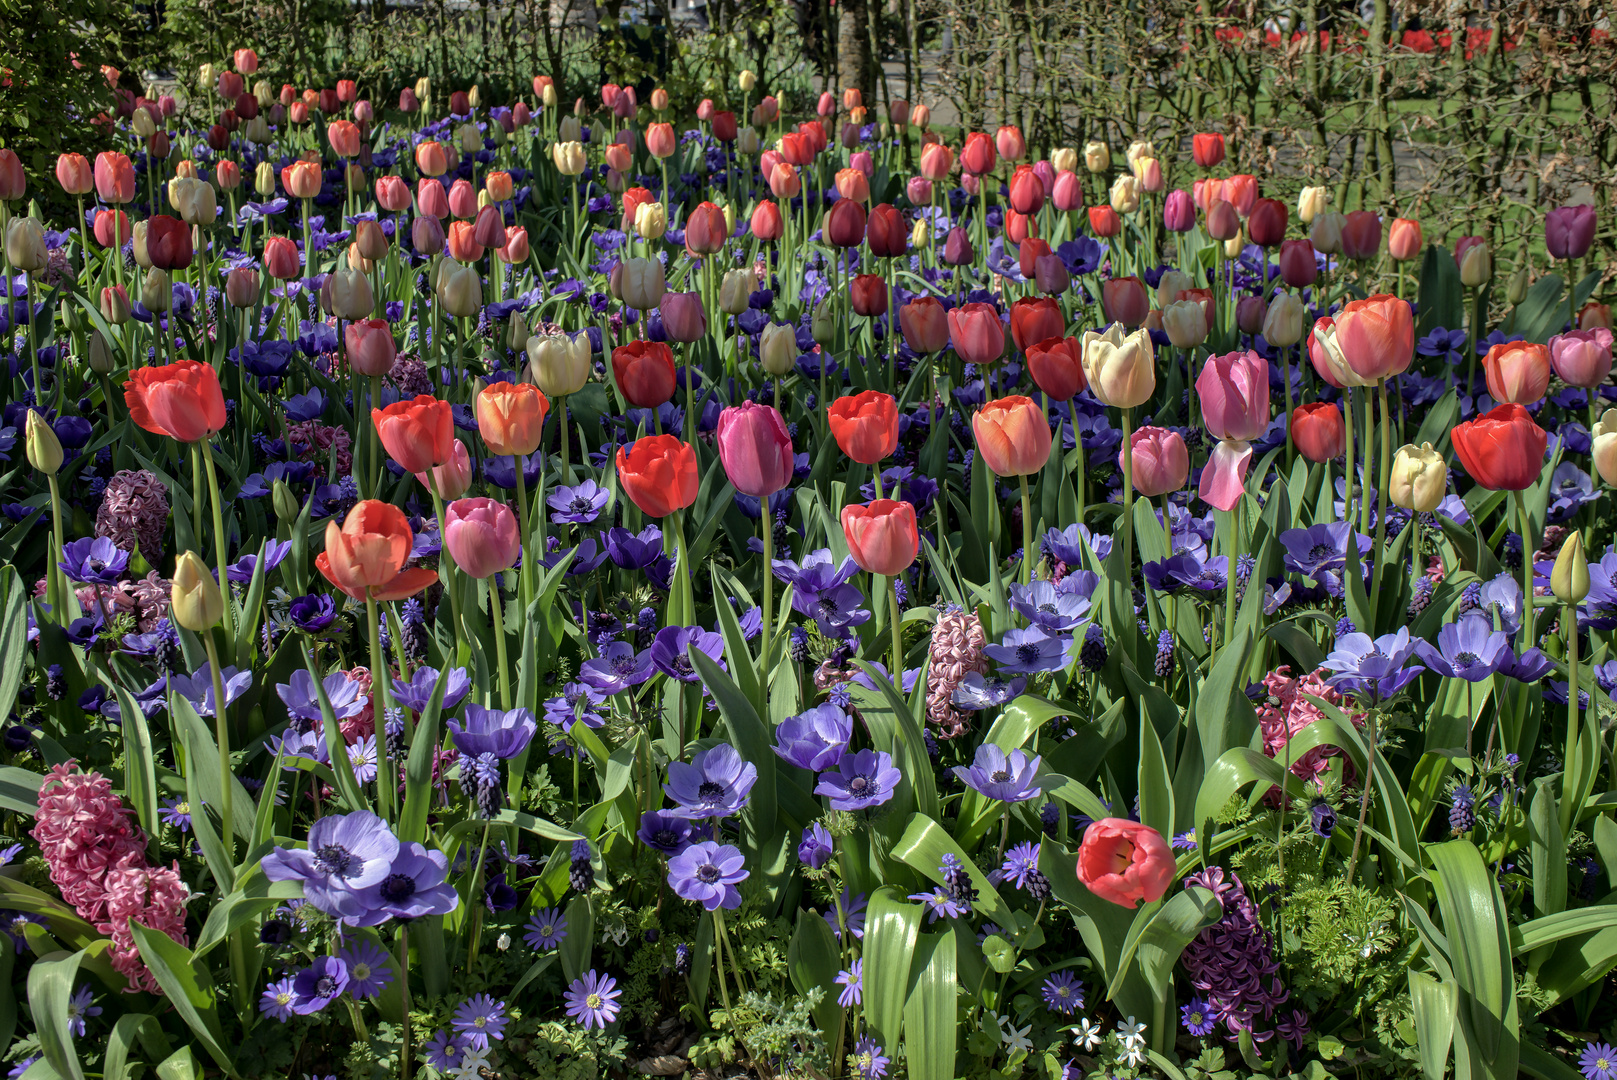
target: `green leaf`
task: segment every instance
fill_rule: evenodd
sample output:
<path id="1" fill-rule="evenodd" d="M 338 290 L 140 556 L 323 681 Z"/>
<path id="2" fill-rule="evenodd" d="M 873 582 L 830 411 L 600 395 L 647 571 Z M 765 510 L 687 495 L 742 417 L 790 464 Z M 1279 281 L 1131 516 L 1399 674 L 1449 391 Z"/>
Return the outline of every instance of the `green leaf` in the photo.
<path id="1" fill-rule="evenodd" d="M 788 970 L 794 989 L 805 995 L 811 988 L 818 987 L 825 993 L 813 1011 L 820 1030 L 829 1036 L 837 1028 L 842 1016 L 841 1006 L 837 1002 L 838 988 L 834 980 L 839 970 L 841 952 L 835 937 L 825 919 L 813 910 L 800 910 L 788 951 Z"/>
<path id="2" fill-rule="evenodd" d="M 910 984 L 904 1008 L 904 1029 L 907 1071 L 911 1080 L 952 1080 L 956 1076 L 955 1063 L 959 1026 L 956 1021 L 957 976 L 956 971 L 956 934 L 952 927 L 941 932 L 919 935 L 912 964 Z"/>
<path id="3" fill-rule="evenodd" d="M 1174 798 L 1172 790 L 1172 781 L 1155 726 L 1145 712 L 1143 700 L 1140 706 L 1138 784 L 1141 823 L 1149 826 L 1166 838 L 1174 835 Z"/>
<path id="4" fill-rule="evenodd" d="M 128 1080 L 132 1072 L 129 1066 L 129 1059 L 137 1040 L 150 1056 L 168 1056 L 171 1052 L 170 1043 L 154 1016 L 143 1013 L 128 1013 L 118 1018 L 109 1036 L 103 1066 L 103 1080 Z"/>
<path id="5" fill-rule="evenodd" d="M 1443 1080 L 1452 1043 L 1458 1002 L 1458 990 L 1454 983 L 1442 982 L 1423 972 L 1410 970 L 1408 980 L 1417 1035 L 1417 1047 L 1425 1080 Z"/>
<path id="6" fill-rule="evenodd" d="M 256 869 L 248 874 L 242 887 L 215 903 L 209 912 L 193 951 L 193 956 L 199 960 L 237 929 L 254 920 L 257 916 L 289 899 L 301 898 L 304 894 L 302 883 L 298 881 L 270 881 Z"/>
<path id="7" fill-rule="evenodd" d="M 417 720 L 406 764 L 406 795 L 398 827 L 398 835 L 401 841 L 420 843 L 426 838 L 428 814 L 435 789 L 432 780 L 433 763 L 439 746 L 438 725 L 450 667 L 447 663 L 441 670 L 426 709 Z"/>
<path id="8" fill-rule="evenodd" d="M 1194 722 L 1199 734 L 1204 759 L 1216 761 L 1228 748 L 1246 746 L 1257 727 L 1257 719 L 1245 691 L 1246 656 L 1251 646 L 1250 631 L 1238 629 L 1232 642 L 1220 648 L 1212 669 L 1195 699 Z"/>
<path id="9" fill-rule="evenodd" d="M 152 739 L 147 718 L 131 694 L 122 685 L 114 683 L 113 688 L 119 704 L 121 722 L 120 726 L 125 752 L 125 787 L 127 796 L 148 839 L 159 834 L 157 783 Z"/>
<path id="10" fill-rule="evenodd" d="M 1429 846 L 1426 850 L 1434 869 L 1434 884 L 1460 1000 L 1459 1019 L 1460 1029 L 1491 1077 L 1510 1078 L 1516 1075 L 1519 1046 L 1519 1024 L 1506 907 L 1488 867 L 1477 848 L 1467 841 L 1458 840 Z"/>
<path id="11" fill-rule="evenodd" d="M 932 819 L 940 818 L 942 813 L 933 772 L 925 747 L 924 737 L 916 716 L 890 679 L 884 677 L 867 662 L 857 661 L 892 708 L 898 728 L 899 742 L 906 758 L 905 777 L 913 788 L 918 811 Z"/>
<path id="12" fill-rule="evenodd" d="M 54 953 L 37 959 L 28 972 L 27 987 L 30 1010 L 35 1020 L 36 1034 L 45 1057 L 58 1074 L 69 1080 L 85 1080 L 85 1074 L 78 1059 L 69 1020 L 69 1005 L 84 950 L 76 953 Z"/>
<path id="13" fill-rule="evenodd" d="M 1136 911 L 1102 899 L 1089 891 L 1076 877 L 1076 855 L 1066 851 L 1054 842 L 1046 841 L 1040 845 L 1039 868 L 1049 881 L 1054 895 L 1072 914 L 1088 952 L 1107 982 L 1116 984 L 1111 998 L 1123 1015 L 1151 1016 L 1152 999 L 1144 979 L 1116 979 L 1122 968 L 1122 949 L 1137 915 Z"/>
<path id="14" fill-rule="evenodd" d="M 17 1007 L 13 974 L 16 957 L 16 947 L 9 935 L 0 935 L 0 980 L 0 1046 L 9 1046 L 16 1028 L 17 1018 Z"/>
<path id="15" fill-rule="evenodd" d="M 170 720 L 178 723 L 179 733 L 188 749 L 188 769 L 196 774 L 197 785 L 203 802 L 210 807 L 223 808 L 218 746 L 211 732 L 184 695 L 170 693 Z M 233 785 L 232 813 L 235 835 L 245 841 L 253 835 L 255 802 L 232 772 L 229 782 Z"/>
<path id="16" fill-rule="evenodd" d="M 557 947 L 565 979 L 570 982 L 579 978 L 590 967 L 590 958 L 594 936 L 594 916 L 588 897 L 576 895 L 565 910 L 569 933 Z"/>
<path id="17" fill-rule="evenodd" d="M 1522 302 L 1515 307 L 1513 330 L 1527 340 L 1543 344 L 1564 324 L 1568 315 L 1568 306 L 1565 294 L 1565 282 L 1560 275 L 1552 272 L 1546 274 L 1532 284 Z"/>
<path id="18" fill-rule="evenodd" d="M 1532 860 L 1533 904 L 1534 913 L 1541 917 L 1565 910 L 1567 897 L 1567 863 L 1565 839 L 1562 833 L 1559 813 L 1553 787 L 1561 777 L 1541 777 L 1533 783 L 1536 791 L 1531 802 L 1527 822 Z"/>
<path id="19" fill-rule="evenodd" d="M 871 895 L 867 911 L 863 955 L 863 1000 L 867 1021 L 878 1043 L 891 1049 L 899 1046 L 905 1004 L 908 996 L 909 975 L 915 951 L 922 912 L 921 905 L 907 902 L 890 886 L 882 886 Z"/>
<path id="20" fill-rule="evenodd" d="M 207 966 L 193 957 L 188 949 L 166 935 L 131 920 L 130 931 L 141 957 L 176 1011 L 217 1064 L 231 1077 L 239 1076 L 232 1056 L 227 1049 L 216 1008 L 214 987 Z"/>
<path id="21" fill-rule="evenodd" d="M 38 809 L 38 794 L 45 778 L 44 774 L 12 766 L 0 766 L 0 808 L 26 816 L 33 816 Z"/>
<path id="22" fill-rule="evenodd" d="M 27 591 L 15 566 L 0 566 L 0 716 L 9 715 L 15 703 L 24 673 L 24 665 L 28 656 L 25 606 Z"/>
<path id="23" fill-rule="evenodd" d="M 1520 1069 L 1523 1074 L 1540 1080 L 1583 1080 L 1583 1074 L 1561 1060 L 1555 1057 L 1546 1049 L 1531 1041 L 1522 1043 L 1520 1059 Z"/>

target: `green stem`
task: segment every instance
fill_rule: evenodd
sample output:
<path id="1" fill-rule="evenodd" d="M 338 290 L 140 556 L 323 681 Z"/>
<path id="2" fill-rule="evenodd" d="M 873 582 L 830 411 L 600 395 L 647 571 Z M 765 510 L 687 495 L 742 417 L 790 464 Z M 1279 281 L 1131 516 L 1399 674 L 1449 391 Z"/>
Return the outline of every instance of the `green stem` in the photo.
<path id="1" fill-rule="evenodd" d="M 520 583 L 523 602 L 523 617 L 527 619 L 527 613 L 533 602 L 533 571 L 532 564 L 536 558 L 527 554 L 531 540 L 528 527 L 528 500 L 524 469 L 522 463 L 519 459 L 516 463 L 515 473 L 517 497 L 517 510 L 521 547 L 524 553 L 520 575 Z"/>
<path id="2" fill-rule="evenodd" d="M 411 997 L 409 988 L 408 973 L 410 968 L 408 942 L 408 921 L 401 921 L 399 933 L 399 969 L 401 985 L 402 1007 L 402 1023 L 401 1068 L 403 1080 L 409 1080 L 412 1066 L 410 1013 L 411 1009 Z"/>
<path id="3" fill-rule="evenodd" d="M 897 594 L 897 575 L 888 579 L 889 614 L 891 626 L 892 657 L 891 680 L 902 693 L 903 679 L 902 621 Z"/>
<path id="4" fill-rule="evenodd" d="M 1030 495 L 1027 474 L 1019 475 L 1022 519 L 1023 547 L 1021 573 L 1023 586 L 1030 584 L 1034 550 Z"/>
<path id="5" fill-rule="evenodd" d="M 441 545 L 440 566 L 445 592 L 450 600 L 454 632 L 458 653 L 469 653 L 464 637 L 454 562 L 447 545 Z M 445 535 L 445 513 L 443 500 L 439 492 L 435 471 L 429 468 L 427 472 L 429 487 L 439 528 L 440 539 Z M 521 465 L 520 460 L 516 465 L 520 471 Z"/>
<path id="6" fill-rule="evenodd" d="M 1532 524 L 1523 493 L 1518 491 L 1513 493 L 1518 513 L 1521 531 L 1523 587 L 1523 605 L 1519 644 L 1519 649 L 1524 652 L 1533 644 L 1535 621 L 1533 582 L 1534 578 L 1533 554 L 1536 549 L 1532 537 Z"/>
<path id="7" fill-rule="evenodd" d="M 488 580 L 490 618 L 495 639 L 497 663 L 499 667 L 500 677 L 501 706 L 503 710 L 510 710 L 514 707 L 511 698 L 510 674 L 507 659 L 507 647 L 503 615 L 503 600 L 496 576 L 491 576 Z"/>
<path id="8" fill-rule="evenodd" d="M 49 474 L 47 478 L 49 486 L 52 518 L 52 547 L 47 574 L 47 598 L 54 616 L 59 625 L 66 627 L 69 623 L 65 593 L 68 587 L 59 565 L 64 547 L 64 536 L 60 495 L 56 474 Z"/>
<path id="9" fill-rule="evenodd" d="M 773 583 L 773 521 L 769 509 L 769 496 L 764 496 L 761 502 L 760 530 L 763 547 L 761 648 L 759 660 L 758 683 L 764 701 L 767 702 L 769 695 L 769 681 L 772 673 L 771 650 Z"/>
<path id="10" fill-rule="evenodd" d="M 192 549 L 200 551 L 202 526 L 203 488 L 202 461 L 202 446 L 201 441 L 191 444 L 192 471 L 193 475 L 192 538 Z"/>
<path id="11" fill-rule="evenodd" d="M 387 676 L 386 658 L 381 646 L 377 601 L 367 591 L 366 604 L 367 610 L 372 686 L 382 707 L 377 727 L 385 726 L 385 702 L 383 690 Z M 389 743 L 384 730 L 377 742 L 379 768 L 378 777 L 378 807 L 384 820 L 392 820 L 392 806 L 397 790 L 397 785 Z"/>
<path id="12" fill-rule="evenodd" d="M 1361 795 L 1358 820 L 1348 867 L 1347 882 L 1351 886 L 1356 873 L 1359 851 L 1367 818 L 1368 808 L 1374 784 L 1377 749 L 1377 731 L 1378 707 L 1369 710 L 1365 732 L 1367 751 L 1367 770 Z"/>
<path id="13" fill-rule="evenodd" d="M 1392 420 L 1389 409 L 1389 402 L 1385 378 L 1378 381 L 1378 395 L 1380 407 L 1380 438 L 1378 500 L 1378 509 L 1374 548 L 1374 557 L 1370 603 L 1372 627 L 1377 625 L 1376 613 L 1379 607 L 1379 596 L 1382 577 L 1386 527 L 1386 509 L 1391 505 L 1390 491 L 1391 437 Z M 1374 636 L 1374 629 L 1368 631 Z"/>
<path id="14" fill-rule="evenodd" d="M 1223 638 L 1226 648 L 1230 645 L 1234 636 L 1236 607 L 1235 595 L 1236 571 L 1240 556 L 1241 522 L 1242 509 L 1244 498 L 1244 494 L 1238 498 L 1228 514 L 1229 536 L 1228 540 L 1224 632 Z"/>
<path id="15" fill-rule="evenodd" d="M 213 686 L 216 735 L 219 755 L 219 776 L 221 791 L 221 822 L 220 835 L 227 863 L 234 867 L 233 854 L 234 826 L 233 809 L 233 796 L 234 778 L 231 764 L 230 735 L 226 712 L 226 702 L 219 658 L 211 627 L 200 632 L 208 657 Z"/>
<path id="16" fill-rule="evenodd" d="M 209 488 L 211 514 L 215 535 L 216 563 L 224 602 L 222 612 L 227 641 L 233 644 L 236 638 L 234 626 L 233 600 L 226 571 L 228 545 L 222 517 L 222 504 L 215 466 L 211 454 L 211 446 L 200 440 L 195 446 L 204 464 Z"/>
<path id="17" fill-rule="evenodd" d="M 1124 563 L 1123 568 L 1126 583 L 1132 580 L 1132 504 L 1134 491 L 1132 479 L 1132 444 L 1131 409 L 1124 407 L 1122 411 L 1122 442 L 1124 475 L 1123 482 L 1123 529 Z"/>

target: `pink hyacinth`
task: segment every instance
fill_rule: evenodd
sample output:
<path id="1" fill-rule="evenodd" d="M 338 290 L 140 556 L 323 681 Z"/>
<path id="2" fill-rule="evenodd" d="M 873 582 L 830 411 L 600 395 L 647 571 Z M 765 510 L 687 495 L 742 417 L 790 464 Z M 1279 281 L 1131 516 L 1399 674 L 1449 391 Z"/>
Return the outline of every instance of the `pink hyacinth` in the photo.
<path id="1" fill-rule="evenodd" d="M 302 423 L 290 425 L 287 434 L 288 447 L 292 454 L 302 460 L 315 460 L 323 453 L 335 457 L 338 475 L 350 473 L 352 466 L 352 437 L 345 428 L 310 421 Z"/>
<path id="2" fill-rule="evenodd" d="M 939 729 L 939 736 L 947 741 L 965 732 L 970 716 L 953 706 L 953 694 L 968 673 L 986 674 L 989 666 L 983 654 L 986 638 L 979 618 L 974 612 L 952 611 L 940 615 L 931 635 L 929 678 L 927 692 L 927 719 Z"/>
<path id="3" fill-rule="evenodd" d="M 130 981 L 130 989 L 163 993 L 141 960 L 130 931 L 131 918 L 186 945 L 185 905 L 190 893 L 174 868 L 150 868 L 145 861 L 146 836 L 133 820 L 133 814 L 112 791 L 111 781 L 94 772 L 81 773 L 72 760 L 52 768 L 40 790 L 34 833 L 61 895 L 79 914 L 112 940 L 110 964 Z"/>
<path id="4" fill-rule="evenodd" d="M 1309 725 L 1324 715 L 1309 699 L 1309 695 L 1335 705 L 1342 701 L 1341 695 L 1324 681 L 1317 670 L 1298 679 L 1291 676 L 1289 666 L 1281 665 L 1262 680 L 1268 694 L 1259 704 L 1257 712 L 1264 739 L 1264 752 L 1272 758 L 1280 758 L 1290 740 Z M 1341 754 L 1337 748 L 1322 746 L 1314 748 L 1291 762 L 1291 772 L 1306 781 L 1318 780 L 1329 767 L 1329 758 Z M 1350 713 L 1350 718 L 1356 728 L 1363 728 L 1366 720 L 1363 713 Z M 1351 763 L 1345 763 L 1344 781 L 1351 781 L 1354 775 Z"/>
<path id="5" fill-rule="evenodd" d="M 141 990 L 160 995 L 162 990 L 141 959 L 130 930 L 131 919 L 182 944 L 189 944 L 185 926 L 185 905 L 190 893 L 180 877 L 176 863 L 170 868 L 145 866 L 142 856 L 131 854 L 106 875 L 105 886 L 107 919 L 96 927 L 112 939 L 110 965 L 129 980 L 131 991 Z"/>
<path id="6" fill-rule="evenodd" d="M 143 861 L 146 839 L 130 811 L 112 791 L 111 781 L 95 772 L 80 773 L 72 760 L 52 768 L 41 788 L 34 834 L 50 867 L 50 875 L 65 900 L 86 920 L 98 924 L 106 920 L 105 879 L 110 869 L 131 854 Z"/>

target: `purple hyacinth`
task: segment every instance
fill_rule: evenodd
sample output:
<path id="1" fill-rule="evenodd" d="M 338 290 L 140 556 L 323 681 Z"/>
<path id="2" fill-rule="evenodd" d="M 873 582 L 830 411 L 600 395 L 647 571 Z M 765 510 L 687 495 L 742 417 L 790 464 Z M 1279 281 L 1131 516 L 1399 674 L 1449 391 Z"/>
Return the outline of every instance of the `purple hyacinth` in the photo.
<path id="1" fill-rule="evenodd" d="M 1219 922 L 1202 930 L 1186 949 L 1181 960 L 1194 989 L 1205 999 L 1214 1017 L 1223 1022 L 1232 1035 L 1251 1029 L 1258 1015 L 1268 1018 L 1290 996 L 1279 975 L 1280 966 L 1274 955 L 1272 938 L 1259 921 L 1257 909 L 1237 875 L 1215 866 L 1183 879 L 1185 888 L 1195 886 L 1211 890 L 1222 905 L 1224 915 Z"/>

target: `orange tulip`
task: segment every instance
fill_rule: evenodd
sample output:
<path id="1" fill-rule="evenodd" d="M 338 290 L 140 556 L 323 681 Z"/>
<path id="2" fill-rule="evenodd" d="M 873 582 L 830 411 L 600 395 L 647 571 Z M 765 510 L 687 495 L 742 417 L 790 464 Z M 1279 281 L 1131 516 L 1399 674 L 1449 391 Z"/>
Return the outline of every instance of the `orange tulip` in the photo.
<path id="1" fill-rule="evenodd" d="M 436 178 L 448 171 L 449 166 L 447 153 L 442 144 L 431 139 L 417 145 L 415 149 L 415 158 L 418 170 L 423 176 Z"/>
<path id="2" fill-rule="evenodd" d="M 1551 356 L 1547 346 L 1524 341 L 1498 343 L 1489 349 L 1483 361 L 1488 391 L 1498 404 L 1513 403 L 1530 406 L 1543 398 L 1548 388 L 1551 371 Z"/>
<path id="3" fill-rule="evenodd" d="M 491 454 L 498 456 L 527 455 L 533 453 L 540 444 L 543 426 L 549 407 L 549 400 L 534 384 L 503 382 L 490 383 L 476 398 L 475 410 L 480 433 Z"/>
<path id="4" fill-rule="evenodd" d="M 898 408 L 893 397 L 880 391 L 868 390 L 856 395 L 841 397 L 828 407 L 828 419 L 831 432 L 842 452 L 851 459 L 862 464 L 873 465 L 894 453 L 899 439 Z"/>
<path id="5" fill-rule="evenodd" d="M 1050 456 L 1052 441 L 1051 431 L 1042 409 L 1029 398 L 1017 394 L 988 403 L 973 416 L 972 425 L 977 447 L 983 461 L 995 474 L 1003 477 L 1033 475 L 1044 467 Z"/>
<path id="6" fill-rule="evenodd" d="M 396 600 L 412 596 L 436 582 L 437 573 L 427 568 L 405 568 L 413 543 L 413 533 L 402 511 L 394 505 L 377 500 L 363 500 L 352 509 L 340 528 L 335 521 L 328 521 L 325 540 L 326 550 L 316 557 L 316 568 L 339 590 L 357 599 Z"/>
<path id="7" fill-rule="evenodd" d="M 217 376 L 211 365 L 185 360 L 169 365 L 135 368 L 124 385 L 126 402 L 132 419 L 143 429 L 189 443 L 209 438 L 226 426 L 226 408 Z"/>
<path id="8" fill-rule="evenodd" d="M 454 436 L 453 414 L 449 403 L 427 395 L 419 395 L 412 399 L 395 402 L 384 409 L 372 409 L 372 419 L 382 444 L 392 459 L 407 472 L 422 472 L 448 460 L 453 450 Z"/>
<path id="9" fill-rule="evenodd" d="M 1349 367 L 1369 384 L 1401 373 L 1408 369 L 1413 357 L 1414 329 L 1412 310 L 1407 302 L 1387 294 L 1377 294 L 1366 299 L 1349 302 L 1336 316 L 1336 340 Z"/>
<path id="10" fill-rule="evenodd" d="M 900 574 L 914 562 L 919 550 L 919 537 L 915 509 L 911 503 L 879 498 L 867 505 L 851 504 L 843 507 L 841 521 L 851 557 L 860 568 L 870 573 L 891 577 Z"/>
<path id="11" fill-rule="evenodd" d="M 655 435 L 638 439 L 628 447 L 619 447 L 616 459 L 617 469 L 625 491 L 637 507 L 650 517 L 661 518 L 689 506 L 695 501 L 700 481 L 696 455 L 693 448 L 671 435 Z"/>
<path id="12" fill-rule="evenodd" d="M 300 160 L 283 167 L 281 175 L 282 183 L 289 196 L 301 199 L 312 199 L 320 193 L 322 181 L 322 171 L 318 162 Z"/>

